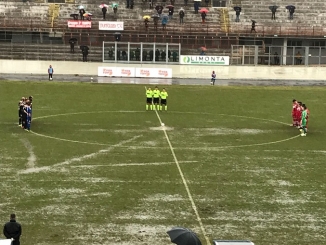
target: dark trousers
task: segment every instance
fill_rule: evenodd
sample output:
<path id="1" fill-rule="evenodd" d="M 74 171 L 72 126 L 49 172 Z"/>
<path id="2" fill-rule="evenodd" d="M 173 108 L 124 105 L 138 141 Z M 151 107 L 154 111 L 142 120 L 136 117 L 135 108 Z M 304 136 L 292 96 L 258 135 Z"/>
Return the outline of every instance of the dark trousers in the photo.
<path id="1" fill-rule="evenodd" d="M 235 22 L 240 22 L 240 20 L 239 15 L 236 15 L 236 19 Z"/>
<path id="2" fill-rule="evenodd" d="M 20 245 L 20 240 L 16 240 L 12 242 L 12 245 Z"/>
<path id="3" fill-rule="evenodd" d="M 183 21 L 183 17 L 180 17 L 180 24 L 181 24 L 185 23 Z"/>
<path id="4" fill-rule="evenodd" d="M 103 19 L 107 18 L 106 17 L 106 12 L 103 12 Z"/>
<path id="5" fill-rule="evenodd" d="M 19 109 L 18 111 L 19 121 L 19 125 L 23 124 L 22 123 L 22 113 Z"/>
<path id="6" fill-rule="evenodd" d="M 290 19 L 293 19 L 293 13 L 290 12 Z"/>
<path id="7" fill-rule="evenodd" d="M 27 115 L 24 113 L 22 116 L 22 126 L 25 130 L 27 127 Z"/>
<path id="8" fill-rule="evenodd" d="M 53 78 L 52 75 L 54 74 L 50 73 L 49 74 L 49 80 Z"/>
<path id="9" fill-rule="evenodd" d="M 87 62 L 87 55 L 85 54 L 83 54 L 83 62 Z"/>
<path id="10" fill-rule="evenodd" d="M 275 14 L 275 12 L 272 12 L 272 20 L 275 20 L 276 19 Z"/>
<path id="11" fill-rule="evenodd" d="M 74 53 L 74 45 L 71 44 L 70 47 L 70 52 L 73 53 Z"/>

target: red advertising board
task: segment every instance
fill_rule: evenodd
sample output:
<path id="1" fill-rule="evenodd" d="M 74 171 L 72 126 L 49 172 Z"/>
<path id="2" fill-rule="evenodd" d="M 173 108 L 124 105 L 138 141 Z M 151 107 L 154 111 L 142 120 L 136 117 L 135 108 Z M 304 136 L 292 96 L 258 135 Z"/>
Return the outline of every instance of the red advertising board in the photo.
<path id="1" fill-rule="evenodd" d="M 68 28 L 78 28 L 87 29 L 91 28 L 91 21 L 85 20 L 68 20 Z"/>

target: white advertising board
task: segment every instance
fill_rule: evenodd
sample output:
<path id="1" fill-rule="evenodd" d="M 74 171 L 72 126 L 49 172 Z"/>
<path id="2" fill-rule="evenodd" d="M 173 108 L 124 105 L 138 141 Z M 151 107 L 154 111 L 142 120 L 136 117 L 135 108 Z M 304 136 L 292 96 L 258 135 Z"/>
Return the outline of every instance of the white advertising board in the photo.
<path id="1" fill-rule="evenodd" d="M 172 78 L 172 69 L 168 68 L 144 68 L 124 67 L 98 67 L 98 76 L 103 77 L 138 77 L 159 78 Z"/>
<path id="2" fill-rule="evenodd" d="M 136 77 L 141 77 L 158 78 L 172 78 L 172 69 L 168 68 L 136 68 Z"/>
<path id="3" fill-rule="evenodd" d="M 124 22 L 117 22 L 113 21 L 115 22 L 107 21 L 99 21 L 99 30 L 103 30 L 116 31 L 120 31 L 124 30 Z"/>
<path id="4" fill-rule="evenodd" d="M 228 56 L 204 56 L 206 55 L 201 56 L 197 56 L 191 55 L 187 56 L 181 55 L 179 61 L 180 59 L 180 64 L 187 65 L 229 65 L 229 61 L 230 57 Z"/>

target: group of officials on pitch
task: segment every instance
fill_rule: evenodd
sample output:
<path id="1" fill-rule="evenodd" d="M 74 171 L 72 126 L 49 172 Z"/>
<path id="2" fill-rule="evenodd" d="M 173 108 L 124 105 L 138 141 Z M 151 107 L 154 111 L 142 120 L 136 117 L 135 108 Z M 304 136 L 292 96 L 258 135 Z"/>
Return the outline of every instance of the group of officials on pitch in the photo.
<path id="1" fill-rule="evenodd" d="M 159 87 L 155 87 L 153 91 L 150 87 L 146 89 L 146 110 L 163 110 L 163 106 L 164 106 L 164 110 L 167 111 L 167 100 L 168 94 L 165 89 L 164 87 L 161 92 L 158 88 Z"/>
<path id="2" fill-rule="evenodd" d="M 29 132 L 30 132 L 31 125 L 32 111 L 32 103 L 33 97 L 31 96 L 27 97 L 22 97 L 20 101 L 18 103 L 18 110 L 19 122 L 18 126 Z"/>

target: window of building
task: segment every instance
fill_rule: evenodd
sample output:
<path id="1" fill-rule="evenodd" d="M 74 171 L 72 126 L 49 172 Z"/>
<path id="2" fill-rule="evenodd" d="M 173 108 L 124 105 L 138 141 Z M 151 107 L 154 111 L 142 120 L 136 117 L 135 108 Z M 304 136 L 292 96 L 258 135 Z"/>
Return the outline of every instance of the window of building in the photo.
<path id="1" fill-rule="evenodd" d="M 213 7 L 226 7 L 227 6 L 226 2 L 228 1 L 224 0 L 212 0 L 212 3 Z"/>
<path id="2" fill-rule="evenodd" d="M 287 46 L 297 46 L 301 47 L 302 45 L 302 41 L 296 40 L 288 40 L 287 42 Z"/>
<path id="3" fill-rule="evenodd" d="M 325 41 L 321 40 L 312 40 L 314 41 L 310 41 L 309 44 L 310 47 L 325 47 L 325 43 L 326 45 Z"/>

